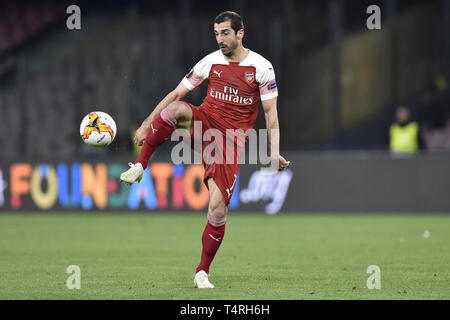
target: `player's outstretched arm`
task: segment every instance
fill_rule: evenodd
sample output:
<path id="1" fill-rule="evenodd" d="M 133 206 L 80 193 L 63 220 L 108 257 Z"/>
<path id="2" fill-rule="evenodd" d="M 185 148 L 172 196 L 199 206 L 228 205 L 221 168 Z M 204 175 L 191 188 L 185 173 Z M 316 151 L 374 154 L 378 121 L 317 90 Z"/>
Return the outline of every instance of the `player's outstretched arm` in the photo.
<path id="1" fill-rule="evenodd" d="M 171 103 L 175 101 L 178 101 L 184 98 L 190 91 L 181 81 L 178 86 L 172 91 L 167 95 L 165 97 L 156 107 L 150 115 L 145 119 L 141 125 L 137 130 L 134 138 L 134 142 L 138 145 L 142 145 L 146 137 L 151 124 L 155 118 L 159 115 L 161 111 L 165 108 Z"/>
<path id="2" fill-rule="evenodd" d="M 276 170 L 284 170 L 290 165 L 290 161 L 285 160 L 279 153 L 279 125 L 277 111 L 277 98 L 262 101 L 262 106 L 265 114 L 266 124 L 268 135 L 270 150 L 270 154 L 272 165 L 276 165 Z"/>

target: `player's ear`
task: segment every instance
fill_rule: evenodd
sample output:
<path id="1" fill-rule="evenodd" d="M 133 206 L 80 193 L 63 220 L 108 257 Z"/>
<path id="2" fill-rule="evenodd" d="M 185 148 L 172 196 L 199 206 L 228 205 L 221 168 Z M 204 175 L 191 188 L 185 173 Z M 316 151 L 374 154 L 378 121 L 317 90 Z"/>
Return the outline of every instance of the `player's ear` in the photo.
<path id="1" fill-rule="evenodd" d="M 237 36 L 238 40 L 242 40 L 244 36 L 244 29 L 240 29 L 239 31 L 238 29 Z"/>

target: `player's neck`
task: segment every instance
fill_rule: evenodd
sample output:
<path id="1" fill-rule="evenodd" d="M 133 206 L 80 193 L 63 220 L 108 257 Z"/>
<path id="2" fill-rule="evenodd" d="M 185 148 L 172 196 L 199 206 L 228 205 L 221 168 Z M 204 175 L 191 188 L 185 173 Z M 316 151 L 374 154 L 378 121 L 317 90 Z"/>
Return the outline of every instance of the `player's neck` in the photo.
<path id="1" fill-rule="evenodd" d="M 250 51 L 249 49 L 245 49 L 241 44 L 233 53 L 233 55 L 229 56 L 225 56 L 225 59 L 230 62 L 240 62 L 244 60 L 248 55 Z"/>

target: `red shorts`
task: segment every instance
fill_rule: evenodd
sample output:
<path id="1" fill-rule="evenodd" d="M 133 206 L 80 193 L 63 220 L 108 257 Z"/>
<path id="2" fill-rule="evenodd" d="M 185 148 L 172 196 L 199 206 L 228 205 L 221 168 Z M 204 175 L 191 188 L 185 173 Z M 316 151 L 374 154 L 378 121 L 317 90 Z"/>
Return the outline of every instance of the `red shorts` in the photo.
<path id="1" fill-rule="evenodd" d="M 228 206 L 235 188 L 240 167 L 239 159 L 238 155 L 242 154 L 239 150 L 244 150 L 238 147 L 238 143 L 234 140 L 229 139 L 222 133 L 218 141 L 222 143 L 216 143 L 216 138 L 208 138 L 208 134 L 204 136 L 206 130 L 211 129 L 215 129 L 217 134 L 221 132 L 218 128 L 220 126 L 215 118 L 208 114 L 204 108 L 195 106 L 191 104 L 187 103 L 192 109 L 194 121 L 201 121 L 201 132 L 198 127 L 198 122 L 196 127 L 195 122 L 191 137 L 191 147 L 202 154 L 202 161 L 205 171 L 203 181 L 208 189 L 207 178 L 212 178 L 220 190 L 225 200 L 226 205 Z M 233 153 L 227 157 L 226 152 L 233 150 Z M 201 150 L 194 146 L 201 146 Z M 215 152 L 209 152 L 214 148 Z"/>

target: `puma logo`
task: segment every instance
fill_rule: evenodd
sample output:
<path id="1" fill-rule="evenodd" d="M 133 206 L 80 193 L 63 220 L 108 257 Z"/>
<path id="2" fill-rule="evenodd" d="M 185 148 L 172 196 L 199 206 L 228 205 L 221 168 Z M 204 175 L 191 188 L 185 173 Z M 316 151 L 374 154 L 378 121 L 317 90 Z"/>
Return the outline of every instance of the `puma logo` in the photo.
<path id="1" fill-rule="evenodd" d="M 216 238 L 210 234 L 208 234 L 212 239 L 218 242 L 220 242 L 221 238 L 221 237 Z"/>
<path id="2" fill-rule="evenodd" d="M 218 72 L 215 70 L 213 70 L 213 73 L 217 74 L 220 79 L 221 76 L 221 72 L 222 74 L 223 70 L 219 72 Z"/>
<path id="3" fill-rule="evenodd" d="M 152 132 L 153 134 L 158 131 L 157 130 L 157 129 L 154 128 L 152 124 L 151 125 Z"/>
<path id="4" fill-rule="evenodd" d="M 235 185 L 237 179 L 237 175 L 235 173 L 234 176 L 234 181 L 231 187 L 226 189 L 227 193 L 228 193 L 228 197 L 231 197 L 231 193 Z"/>

